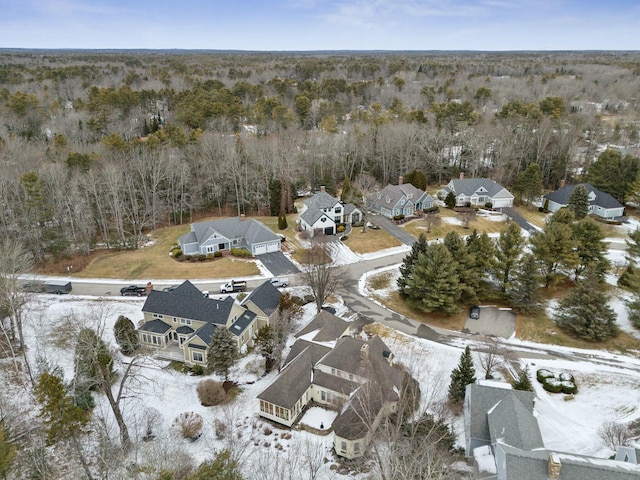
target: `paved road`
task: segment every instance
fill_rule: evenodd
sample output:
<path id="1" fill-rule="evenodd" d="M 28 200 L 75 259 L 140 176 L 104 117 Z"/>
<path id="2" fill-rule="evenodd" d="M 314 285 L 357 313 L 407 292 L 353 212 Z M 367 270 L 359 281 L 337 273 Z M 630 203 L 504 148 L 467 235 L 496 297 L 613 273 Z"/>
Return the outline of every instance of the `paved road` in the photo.
<path id="1" fill-rule="evenodd" d="M 530 233 L 533 233 L 540 230 L 538 227 L 530 223 L 514 208 L 506 207 L 501 210 L 505 214 L 512 220 L 516 222 L 522 229 Z"/>

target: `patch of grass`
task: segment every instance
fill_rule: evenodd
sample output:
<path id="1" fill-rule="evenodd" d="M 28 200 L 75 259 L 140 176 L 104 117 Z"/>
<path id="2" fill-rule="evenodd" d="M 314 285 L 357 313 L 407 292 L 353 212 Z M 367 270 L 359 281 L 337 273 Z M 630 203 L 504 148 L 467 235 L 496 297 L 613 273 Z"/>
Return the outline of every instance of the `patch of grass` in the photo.
<path id="1" fill-rule="evenodd" d="M 368 287 L 373 290 L 382 290 L 388 288 L 391 284 L 393 276 L 392 272 L 386 272 L 379 274 L 375 275 L 368 278 Z"/>
<path id="2" fill-rule="evenodd" d="M 389 297 L 381 297 L 374 294 L 373 297 L 388 308 L 404 316 L 421 322 L 425 324 L 442 328 L 459 331 L 463 329 L 466 321 L 467 315 L 466 310 L 462 308 L 459 313 L 451 315 L 447 315 L 435 313 L 427 313 L 409 306 L 399 292 L 393 291 Z"/>
<path id="3" fill-rule="evenodd" d="M 469 224 L 469 228 L 465 229 L 462 225 L 453 224 L 447 222 L 446 218 L 455 218 L 462 221 L 462 217 L 455 211 L 445 208 L 441 208 L 439 213 L 441 220 L 440 224 L 432 227 L 431 232 L 427 233 L 427 226 L 426 221 L 422 218 L 415 219 L 400 226 L 410 234 L 417 238 L 421 233 L 425 233 L 428 240 L 444 238 L 448 232 L 453 231 L 465 236 L 471 234 L 474 229 L 479 233 L 495 233 L 500 231 L 504 226 L 506 222 L 497 221 L 493 221 L 481 216 L 475 216 Z"/>
<path id="4" fill-rule="evenodd" d="M 373 252 L 388 248 L 392 248 L 402 245 L 398 240 L 383 229 L 375 230 L 368 229 L 363 234 L 361 227 L 354 227 L 344 243 L 353 251 L 360 254 L 364 254 Z"/>
<path id="5" fill-rule="evenodd" d="M 544 228 L 546 220 L 550 214 L 540 212 L 536 206 L 530 206 L 521 205 L 519 206 L 513 207 L 530 223 L 540 228 Z"/>

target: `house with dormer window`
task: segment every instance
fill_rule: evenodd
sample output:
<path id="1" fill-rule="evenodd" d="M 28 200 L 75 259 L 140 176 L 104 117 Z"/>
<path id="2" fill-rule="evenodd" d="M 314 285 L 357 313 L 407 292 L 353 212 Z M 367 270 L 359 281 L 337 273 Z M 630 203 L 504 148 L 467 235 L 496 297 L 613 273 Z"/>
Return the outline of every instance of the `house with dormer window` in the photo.
<path id="1" fill-rule="evenodd" d="M 360 210 L 352 204 L 346 204 L 326 192 L 323 185 L 320 191 L 305 201 L 301 209 L 299 219 L 299 227 L 303 230 L 309 231 L 313 234 L 320 233 L 327 235 L 333 235 L 337 233 L 338 226 L 342 224 L 351 224 L 359 222 L 362 218 L 362 214 Z"/>
<path id="2" fill-rule="evenodd" d="M 333 432 L 333 444 L 336 454 L 349 459 L 363 456 L 378 426 L 384 418 L 395 412 L 406 380 L 406 374 L 393 366 L 393 355 L 379 336 L 364 340 L 351 337 L 349 323 L 323 310 L 295 336 L 299 337 L 293 345 L 278 376 L 267 388 L 258 395 L 260 416 L 287 427 L 292 427 L 310 404 L 320 405 L 340 412 L 329 427 Z"/>
<path id="3" fill-rule="evenodd" d="M 406 217 L 414 215 L 416 211 L 421 211 L 433 207 L 433 198 L 427 193 L 411 184 L 404 184 L 403 177 L 399 177 L 398 185 L 388 185 L 382 189 L 372 193 L 366 197 L 366 203 L 368 208 L 390 219 L 402 215 Z"/>
<path id="4" fill-rule="evenodd" d="M 588 183 L 582 183 L 588 193 L 588 198 L 589 202 L 588 213 L 596 216 L 602 219 L 611 220 L 624 216 L 624 206 L 608 193 L 599 190 Z M 563 185 L 562 187 L 543 196 L 544 202 L 550 212 L 555 212 L 561 208 L 568 205 L 570 196 L 573 191 L 578 185 Z"/>
<path id="5" fill-rule="evenodd" d="M 252 346 L 254 337 L 259 328 L 269 323 L 269 306 L 279 304 L 280 292 L 267 281 L 268 286 L 261 288 L 264 284 L 254 290 L 260 292 L 244 305 L 239 304 L 230 296 L 223 299 L 210 298 L 187 280 L 171 291 L 151 290 L 142 309 L 144 318 L 138 330 L 138 335 L 141 345 L 155 349 L 158 357 L 181 361 L 191 365 L 205 365 L 212 336 L 217 328 L 227 328 L 234 336 L 238 349 Z"/>
<path id="6" fill-rule="evenodd" d="M 498 209 L 513 206 L 514 196 L 505 188 L 493 180 L 486 178 L 452 179 L 442 190 L 439 196 L 444 199 L 451 191 L 455 195 L 456 201 L 456 206 L 464 206 L 468 205 L 473 206 L 484 207 L 487 203 L 491 203 L 492 207 Z"/>

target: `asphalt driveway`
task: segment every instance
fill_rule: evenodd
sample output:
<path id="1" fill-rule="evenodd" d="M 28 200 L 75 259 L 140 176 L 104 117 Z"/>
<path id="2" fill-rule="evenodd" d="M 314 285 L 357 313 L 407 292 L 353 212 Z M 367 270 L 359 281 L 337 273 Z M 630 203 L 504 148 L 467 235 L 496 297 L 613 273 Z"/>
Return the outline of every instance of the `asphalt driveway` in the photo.
<path id="1" fill-rule="evenodd" d="M 417 239 L 405 231 L 397 225 L 391 220 L 381 215 L 368 215 L 368 221 L 379 226 L 405 245 L 412 246 Z"/>
<path id="2" fill-rule="evenodd" d="M 481 306 L 479 318 L 475 319 L 467 318 L 463 332 L 476 335 L 497 336 L 505 338 L 509 338 L 515 333 L 516 325 L 516 315 L 511 309 L 504 309 L 488 306 Z"/>
<path id="3" fill-rule="evenodd" d="M 281 276 L 289 274 L 295 274 L 300 273 L 299 269 L 281 252 L 274 252 L 261 255 L 257 257 L 270 272 L 274 276 Z"/>

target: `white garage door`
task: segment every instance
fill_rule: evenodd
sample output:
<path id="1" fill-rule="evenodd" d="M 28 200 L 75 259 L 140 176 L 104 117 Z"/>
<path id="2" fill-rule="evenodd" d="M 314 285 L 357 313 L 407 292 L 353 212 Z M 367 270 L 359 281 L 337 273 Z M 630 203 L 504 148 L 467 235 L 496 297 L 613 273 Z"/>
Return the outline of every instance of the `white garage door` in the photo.
<path id="1" fill-rule="evenodd" d="M 511 200 L 509 199 L 495 199 L 494 203 L 493 204 L 493 208 L 500 208 L 509 207 L 511 203 Z"/>
<path id="2" fill-rule="evenodd" d="M 267 253 L 267 246 L 264 244 L 260 244 L 262 245 L 257 245 L 253 246 L 253 254 L 257 256 L 258 255 L 259 255 Z"/>
<path id="3" fill-rule="evenodd" d="M 280 243 L 279 241 L 277 242 L 273 242 L 268 244 L 267 247 L 267 252 L 276 252 L 280 251 Z"/>

